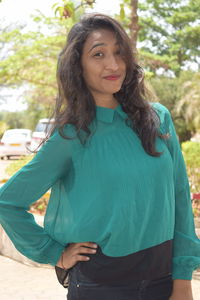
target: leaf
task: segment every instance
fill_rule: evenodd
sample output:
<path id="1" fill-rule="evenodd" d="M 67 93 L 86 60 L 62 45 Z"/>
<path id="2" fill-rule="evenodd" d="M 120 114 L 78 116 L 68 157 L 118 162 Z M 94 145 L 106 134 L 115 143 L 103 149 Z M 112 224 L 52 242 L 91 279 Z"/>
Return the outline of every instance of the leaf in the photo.
<path id="1" fill-rule="evenodd" d="M 52 9 L 56 8 L 59 4 L 60 3 L 55 3 L 52 5 Z"/>
<path id="2" fill-rule="evenodd" d="M 55 9 L 55 13 L 54 11 L 55 15 L 56 16 L 59 11 L 60 16 L 61 15 L 61 11 L 63 8 L 59 6 Z"/>
<path id="3" fill-rule="evenodd" d="M 120 18 L 123 20 L 125 18 L 125 14 L 124 5 L 122 2 L 120 5 Z"/>

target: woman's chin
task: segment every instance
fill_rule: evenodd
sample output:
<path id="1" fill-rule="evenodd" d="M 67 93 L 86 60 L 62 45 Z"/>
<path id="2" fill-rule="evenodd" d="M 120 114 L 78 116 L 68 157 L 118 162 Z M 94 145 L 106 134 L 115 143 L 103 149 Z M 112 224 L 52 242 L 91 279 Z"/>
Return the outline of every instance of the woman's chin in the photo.
<path id="1" fill-rule="evenodd" d="M 110 94 L 114 94 L 120 91 L 121 87 L 121 86 L 117 88 L 107 89 L 107 93 Z"/>

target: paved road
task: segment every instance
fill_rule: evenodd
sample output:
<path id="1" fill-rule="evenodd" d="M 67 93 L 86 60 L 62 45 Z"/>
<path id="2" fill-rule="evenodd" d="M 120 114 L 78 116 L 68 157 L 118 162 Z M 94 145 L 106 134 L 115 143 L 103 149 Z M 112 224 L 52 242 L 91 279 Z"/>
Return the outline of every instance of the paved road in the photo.
<path id="1" fill-rule="evenodd" d="M 27 266 L 0 255 L 0 299 L 3 300 L 61 300 L 66 300 L 67 290 L 62 287 L 58 282 L 53 268 L 43 268 L 33 267 Z M 196 273 L 192 282 L 194 296 L 194 300 L 200 300 L 200 272 L 198 276 Z"/>
<path id="2" fill-rule="evenodd" d="M 0 299 L 3 300 L 61 300 L 66 300 L 67 290 L 62 287 L 58 282 L 53 268 L 43 268 L 28 266 L 12 260 L 6 257 L 0 256 Z"/>

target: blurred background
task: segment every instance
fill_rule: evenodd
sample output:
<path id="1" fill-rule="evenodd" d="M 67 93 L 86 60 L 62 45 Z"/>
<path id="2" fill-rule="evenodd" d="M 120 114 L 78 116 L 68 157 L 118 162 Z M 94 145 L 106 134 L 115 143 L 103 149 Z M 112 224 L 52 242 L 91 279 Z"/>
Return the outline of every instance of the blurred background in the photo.
<path id="1" fill-rule="evenodd" d="M 54 104 L 57 93 L 56 76 L 56 70 L 57 58 L 65 42 L 67 34 L 73 24 L 77 22 L 83 13 L 92 11 L 105 13 L 115 18 L 124 26 L 132 41 L 133 50 L 145 72 L 146 84 L 152 95 L 150 101 L 157 101 L 165 105 L 171 112 L 185 160 L 189 177 L 196 228 L 200 228 L 200 83 L 200 0 L 138 0 L 81 0 L 68 1 L 64 0 L 36 0 L 32 1 L 20 0 L 0 0 L 0 182 L 1 186 L 13 174 L 34 156 L 28 149 L 35 149 L 45 135 L 45 130 L 48 124 L 53 124 L 53 120 L 49 120 Z M 48 202 L 49 192 L 29 209 L 37 215 L 43 216 Z"/>

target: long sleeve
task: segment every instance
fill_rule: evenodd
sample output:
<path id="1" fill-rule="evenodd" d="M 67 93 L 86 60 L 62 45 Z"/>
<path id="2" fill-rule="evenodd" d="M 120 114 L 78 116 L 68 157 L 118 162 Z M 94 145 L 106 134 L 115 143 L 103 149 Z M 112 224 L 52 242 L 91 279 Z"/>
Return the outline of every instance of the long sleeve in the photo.
<path id="1" fill-rule="evenodd" d="M 61 137 L 57 129 L 45 144 L 41 148 L 31 161 L 23 167 L 9 179 L 9 180 L 0 190 L 0 222 L 17 249 L 23 254 L 36 262 L 55 265 L 59 258 L 64 246 L 54 240 L 46 233 L 44 229 L 35 222 L 33 215 L 28 212 L 30 205 L 41 197 L 69 168 L 71 157 L 70 141 Z"/>
<path id="2" fill-rule="evenodd" d="M 171 116 L 170 112 L 164 106 L 158 105 L 161 106 L 165 116 L 163 125 L 170 135 L 167 144 L 172 157 L 174 169 L 174 179 L 175 201 L 175 226 L 174 231 L 173 254 L 173 259 L 172 263 L 173 269 L 173 279 L 179 279 L 192 280 L 192 272 L 200 266 L 200 241 L 196 235 L 195 230 L 191 201 L 189 184 L 185 164 L 177 136 Z"/>

